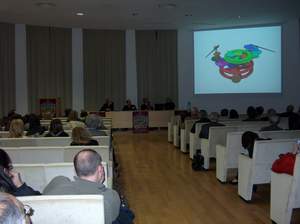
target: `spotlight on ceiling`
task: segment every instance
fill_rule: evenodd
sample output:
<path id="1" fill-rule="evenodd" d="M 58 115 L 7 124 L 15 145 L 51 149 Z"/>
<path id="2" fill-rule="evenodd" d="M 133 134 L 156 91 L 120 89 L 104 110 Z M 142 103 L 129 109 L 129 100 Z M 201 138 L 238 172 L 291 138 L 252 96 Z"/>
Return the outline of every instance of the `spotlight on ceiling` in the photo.
<path id="1" fill-rule="evenodd" d="M 163 4 L 159 4 L 158 7 L 164 9 L 174 9 L 178 6 L 176 4 L 170 3 L 167 3 Z"/>
<path id="2" fill-rule="evenodd" d="M 50 8 L 56 7 L 56 4 L 52 2 L 44 1 L 39 2 L 35 3 L 35 5 L 41 8 L 47 8 L 45 9 Z"/>
<path id="3" fill-rule="evenodd" d="M 76 16 L 84 16 L 86 14 L 82 12 L 78 12 L 77 11 Z"/>

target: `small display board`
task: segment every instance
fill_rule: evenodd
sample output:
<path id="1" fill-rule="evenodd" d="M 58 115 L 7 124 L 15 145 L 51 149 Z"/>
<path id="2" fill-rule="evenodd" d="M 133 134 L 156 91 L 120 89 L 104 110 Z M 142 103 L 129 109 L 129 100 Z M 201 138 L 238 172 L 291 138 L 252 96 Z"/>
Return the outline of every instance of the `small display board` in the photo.
<path id="1" fill-rule="evenodd" d="M 61 116 L 60 99 L 58 98 L 41 98 L 39 99 L 40 109 L 40 115 L 43 117 L 48 116 L 46 115 L 51 114 L 51 116 L 56 117 Z"/>
<path id="2" fill-rule="evenodd" d="M 148 132 L 148 128 L 149 120 L 148 111 L 135 111 L 132 113 L 133 119 L 133 132 L 136 133 L 144 133 Z"/>

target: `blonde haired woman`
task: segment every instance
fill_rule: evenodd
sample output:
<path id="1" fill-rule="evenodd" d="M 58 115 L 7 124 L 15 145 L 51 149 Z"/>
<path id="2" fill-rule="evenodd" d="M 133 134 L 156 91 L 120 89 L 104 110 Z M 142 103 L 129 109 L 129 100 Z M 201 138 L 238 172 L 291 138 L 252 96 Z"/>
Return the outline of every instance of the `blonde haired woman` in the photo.
<path id="1" fill-rule="evenodd" d="M 98 141 L 95 140 L 91 138 L 91 136 L 87 129 L 80 127 L 74 127 L 72 131 L 72 141 L 71 145 L 73 146 L 78 145 L 99 145 Z"/>
<path id="2" fill-rule="evenodd" d="M 20 119 L 13 119 L 10 124 L 9 134 L 9 138 L 22 138 L 24 135 L 24 124 L 22 120 Z"/>

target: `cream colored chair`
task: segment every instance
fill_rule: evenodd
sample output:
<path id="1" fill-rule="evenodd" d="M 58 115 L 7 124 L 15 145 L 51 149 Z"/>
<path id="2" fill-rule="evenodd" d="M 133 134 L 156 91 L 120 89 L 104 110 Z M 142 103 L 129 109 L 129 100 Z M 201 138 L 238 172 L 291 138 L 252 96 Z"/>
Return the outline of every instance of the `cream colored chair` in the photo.
<path id="1" fill-rule="evenodd" d="M 34 213 L 31 219 L 34 224 L 100 224 L 105 224 L 104 213 L 104 200 L 102 195 L 55 195 L 53 196 L 41 196 L 19 197 L 18 198 L 22 203 L 28 205 L 34 209 Z"/>
<path id="2" fill-rule="evenodd" d="M 73 163 L 51 163 L 47 164 L 14 164 L 14 169 L 19 172 L 20 172 L 22 179 L 27 185 L 32 187 L 32 188 L 41 192 L 43 192 L 43 191 L 45 187 L 54 177 L 59 176 L 65 176 L 72 180 L 74 176 L 76 176 Z M 108 186 L 108 182 L 111 181 L 107 175 L 108 170 L 107 168 L 107 164 L 106 162 L 102 162 L 103 168 L 104 166 L 105 176 L 105 182 L 103 183 L 106 187 L 110 187 L 112 186 Z"/>
<path id="3" fill-rule="evenodd" d="M 238 176 L 238 193 L 244 200 L 249 201 L 252 199 L 253 185 L 258 184 L 263 184 L 270 183 L 271 179 L 271 167 L 273 163 L 278 157 L 281 153 L 282 154 L 293 151 L 294 145 L 297 140 L 295 139 L 277 139 L 273 140 L 266 140 L 256 141 L 254 145 L 253 155 L 252 159 L 247 156 L 243 155 L 239 155 Z"/>
<path id="4" fill-rule="evenodd" d="M 270 217 L 272 221 L 278 224 L 290 224 L 292 215 L 293 209 L 300 208 L 300 155 L 297 155 L 295 164 L 294 169 L 294 174 L 293 176 L 286 174 L 280 174 L 273 172 L 271 174 L 271 196 L 270 213 Z"/>

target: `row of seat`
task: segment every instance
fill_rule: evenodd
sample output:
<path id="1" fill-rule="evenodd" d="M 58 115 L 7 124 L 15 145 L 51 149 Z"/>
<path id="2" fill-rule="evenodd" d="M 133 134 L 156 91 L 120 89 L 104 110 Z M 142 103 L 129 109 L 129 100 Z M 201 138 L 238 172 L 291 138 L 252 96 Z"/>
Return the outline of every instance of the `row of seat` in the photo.
<path id="1" fill-rule="evenodd" d="M 196 134 L 190 133 L 189 137 L 190 153 L 191 159 L 195 153 L 195 149 L 200 149 L 204 158 L 204 168 L 209 169 L 210 167 L 209 158 L 216 158 L 216 177 L 222 182 L 227 182 L 227 169 L 234 168 L 238 168 L 239 181 L 238 188 L 238 193 L 245 201 L 250 201 L 252 197 L 253 184 L 259 184 L 270 183 L 271 179 L 271 166 L 281 153 L 291 152 L 296 141 L 300 136 L 300 131 L 281 131 L 259 132 L 260 128 L 269 124 L 266 122 L 253 122 L 225 121 L 226 126 L 222 127 L 210 127 L 209 139 L 202 139 L 198 138 L 202 123 L 196 124 Z M 258 133 L 261 138 L 270 138 L 273 140 L 259 141 L 255 142 L 252 159 L 244 155 L 240 155 L 242 150 L 241 141 L 241 136 L 244 131 L 253 131 Z M 282 221 L 282 216 L 273 216 L 272 209 L 279 209 L 277 205 L 273 204 L 273 200 L 277 203 L 281 203 L 280 209 L 287 208 L 276 198 L 276 194 L 273 194 L 273 198 L 271 201 L 271 219 L 278 223 L 290 223 Z M 168 141 L 172 140 L 169 133 L 173 133 L 174 146 L 179 146 L 177 138 L 179 135 L 178 127 L 175 118 L 175 123 L 172 130 L 168 132 Z M 182 134 L 180 145 L 186 147 L 187 138 L 187 131 L 182 129 L 180 133 Z M 195 120 L 186 122 L 185 128 L 190 128 Z M 272 174 L 276 178 L 276 181 L 280 181 L 280 175 Z M 287 127 L 287 120 L 284 120 L 283 127 Z M 187 152 L 185 147 L 180 151 Z M 298 206 L 296 202 L 291 206 Z M 170 122 L 169 127 L 172 127 Z M 289 186 L 289 191 L 292 186 Z M 298 190 L 300 186 L 297 185 Z M 285 211 L 290 211 L 286 209 Z"/>

